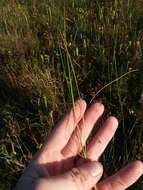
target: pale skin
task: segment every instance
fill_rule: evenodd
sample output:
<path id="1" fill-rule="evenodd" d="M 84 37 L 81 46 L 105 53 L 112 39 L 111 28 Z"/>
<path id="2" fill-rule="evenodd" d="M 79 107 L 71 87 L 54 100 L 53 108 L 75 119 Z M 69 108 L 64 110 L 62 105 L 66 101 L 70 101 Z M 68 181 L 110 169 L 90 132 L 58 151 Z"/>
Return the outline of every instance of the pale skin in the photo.
<path id="1" fill-rule="evenodd" d="M 85 153 L 86 159 L 84 159 L 79 156 L 92 130 L 96 125 L 97 120 L 101 117 L 104 111 L 104 106 L 100 103 L 93 103 L 88 109 L 85 100 L 79 99 L 81 100 L 76 101 L 75 105 L 66 115 L 59 123 L 51 135 L 44 144 L 42 148 L 36 154 L 30 164 L 26 169 L 24 173 L 21 177 L 17 185 L 16 190 L 84 190 L 125 190 L 138 180 L 142 176 L 143 172 L 143 163 L 137 160 L 133 161 L 113 175 L 102 180 L 100 180 L 102 176 L 103 172 L 103 167 L 99 160 L 106 147 L 114 135 L 117 129 L 118 125 L 118 120 L 114 117 L 109 117 L 98 131 L 95 136 L 91 141 L 86 147 L 86 151 Z"/>

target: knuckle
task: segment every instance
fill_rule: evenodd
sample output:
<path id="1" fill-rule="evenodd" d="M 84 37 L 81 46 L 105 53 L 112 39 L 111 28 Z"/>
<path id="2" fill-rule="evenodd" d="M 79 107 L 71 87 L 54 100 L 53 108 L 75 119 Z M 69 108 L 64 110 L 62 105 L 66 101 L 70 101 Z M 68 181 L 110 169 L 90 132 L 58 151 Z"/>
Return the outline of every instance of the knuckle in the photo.
<path id="1" fill-rule="evenodd" d="M 71 175 L 74 182 L 78 190 L 82 190 L 86 189 L 85 185 L 87 180 L 88 180 L 86 174 L 79 169 L 77 168 L 73 168 L 72 171 L 72 175 Z"/>

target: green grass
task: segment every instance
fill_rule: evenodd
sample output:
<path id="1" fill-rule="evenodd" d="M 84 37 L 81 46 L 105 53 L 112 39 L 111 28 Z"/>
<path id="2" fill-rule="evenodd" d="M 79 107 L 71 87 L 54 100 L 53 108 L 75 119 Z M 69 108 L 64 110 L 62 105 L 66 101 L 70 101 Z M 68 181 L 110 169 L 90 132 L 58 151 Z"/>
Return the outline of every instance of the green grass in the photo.
<path id="1" fill-rule="evenodd" d="M 102 123 L 105 118 L 111 114 L 117 116 L 120 122 L 118 132 L 102 158 L 103 163 L 105 166 L 105 175 L 109 175 L 131 160 L 136 159 L 143 160 L 143 131 L 142 127 L 143 119 L 142 115 L 143 109 L 143 101 L 141 97 L 143 90 L 143 12 L 142 6 L 143 1 L 130 0 L 126 1 L 120 0 L 103 1 L 70 0 L 66 1 L 62 0 L 41 0 L 37 1 L 33 0 L 25 1 L 15 0 L 11 1 L 7 0 L 1 0 L 0 3 L 0 177 L 1 179 L 0 190 L 6 190 L 13 189 L 18 178 L 25 166 L 39 148 L 48 134 L 50 134 L 57 121 L 62 117 L 69 107 L 69 105 L 73 105 L 75 99 L 82 97 L 89 103 L 96 100 L 102 101 L 106 107 L 104 118 L 100 122 Z M 142 184 L 141 180 L 131 188 L 140 190 Z"/>

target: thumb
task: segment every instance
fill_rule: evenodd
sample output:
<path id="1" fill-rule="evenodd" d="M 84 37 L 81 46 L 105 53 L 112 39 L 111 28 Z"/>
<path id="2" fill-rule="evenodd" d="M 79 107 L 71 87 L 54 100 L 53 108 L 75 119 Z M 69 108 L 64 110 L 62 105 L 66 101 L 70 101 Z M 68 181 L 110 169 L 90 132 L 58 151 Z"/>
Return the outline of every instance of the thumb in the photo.
<path id="1" fill-rule="evenodd" d="M 83 164 L 83 165 L 73 169 L 61 175 L 54 177 L 47 178 L 43 178 L 38 180 L 34 189 L 37 190 L 53 190 L 57 189 L 60 190 L 64 190 L 68 188 L 68 190 L 89 190 L 96 185 L 96 184 L 100 179 L 102 175 L 103 171 L 103 169 L 102 165 L 98 162 L 90 162 Z"/>

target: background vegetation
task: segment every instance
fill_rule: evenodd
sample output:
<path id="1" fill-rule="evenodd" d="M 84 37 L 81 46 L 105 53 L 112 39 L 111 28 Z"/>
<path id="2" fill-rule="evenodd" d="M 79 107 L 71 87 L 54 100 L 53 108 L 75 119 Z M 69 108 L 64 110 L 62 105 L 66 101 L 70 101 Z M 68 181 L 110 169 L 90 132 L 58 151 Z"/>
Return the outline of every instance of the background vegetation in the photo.
<path id="1" fill-rule="evenodd" d="M 98 100 L 103 102 L 106 107 L 104 118 L 101 122 L 111 114 L 117 116 L 120 122 L 120 126 L 116 135 L 102 158 L 103 164 L 105 164 L 105 176 L 114 172 L 131 160 L 136 159 L 143 160 L 143 68 L 143 0 L 111 0 L 107 1 L 101 0 L 32 0 L 0 0 L 0 180 L 0 190 L 8 190 L 13 189 L 18 178 L 25 166 L 32 157 L 32 156 L 41 146 L 46 136 L 49 135 L 56 122 L 61 118 L 70 105 L 79 97 L 83 97 L 88 103 Z M 133 190 L 139 190 L 143 184 L 141 180 L 132 187 Z"/>

